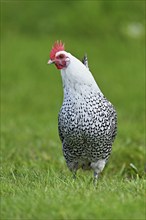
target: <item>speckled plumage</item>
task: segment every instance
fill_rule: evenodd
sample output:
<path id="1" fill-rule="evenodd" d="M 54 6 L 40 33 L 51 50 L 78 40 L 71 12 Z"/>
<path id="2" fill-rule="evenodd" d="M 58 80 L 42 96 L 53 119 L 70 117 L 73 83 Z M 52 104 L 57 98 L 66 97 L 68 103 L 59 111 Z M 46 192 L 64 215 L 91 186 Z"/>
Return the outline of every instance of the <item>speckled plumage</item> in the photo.
<path id="1" fill-rule="evenodd" d="M 115 138 L 117 130 L 117 117 L 116 112 L 112 104 L 105 98 L 94 79 L 88 67 L 88 61 L 86 56 L 83 61 L 84 65 L 77 59 L 69 53 L 63 51 L 59 51 L 56 56 L 58 57 L 60 54 L 66 56 L 68 62 L 67 67 L 61 69 L 61 74 L 63 83 L 64 93 L 64 98 L 63 103 L 61 109 L 59 113 L 58 121 L 58 125 L 59 135 L 62 142 L 63 155 L 64 155 L 68 168 L 75 173 L 79 168 L 85 169 L 93 169 L 95 178 L 97 178 L 99 173 L 102 172 L 111 152 L 113 142 Z"/>
<path id="2" fill-rule="evenodd" d="M 103 159 L 107 162 L 111 152 L 112 144 L 114 140 L 116 133 L 116 113 L 111 103 L 104 97 L 102 93 L 98 92 L 94 92 L 90 91 L 81 96 L 80 94 L 73 95 L 68 91 L 65 98 L 61 109 L 59 115 L 58 125 L 60 138 L 63 144 L 63 153 L 69 168 L 72 171 L 76 170 L 81 167 L 84 169 L 90 169 L 91 163 L 96 162 Z"/>

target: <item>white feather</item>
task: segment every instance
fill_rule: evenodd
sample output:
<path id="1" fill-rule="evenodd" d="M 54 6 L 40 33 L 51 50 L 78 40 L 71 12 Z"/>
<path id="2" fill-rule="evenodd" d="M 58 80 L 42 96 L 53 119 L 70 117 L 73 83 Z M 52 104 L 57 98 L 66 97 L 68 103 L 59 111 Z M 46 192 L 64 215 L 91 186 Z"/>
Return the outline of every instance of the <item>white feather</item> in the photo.
<path id="1" fill-rule="evenodd" d="M 98 92 L 102 93 L 101 92 L 94 78 L 88 68 L 79 60 L 69 53 L 65 52 L 64 53 L 69 57 L 70 61 L 69 65 L 61 70 L 61 74 L 63 83 L 64 89 L 68 91 L 72 90 L 73 94 L 75 92 L 83 94 L 86 90 L 87 93 L 89 91 Z"/>

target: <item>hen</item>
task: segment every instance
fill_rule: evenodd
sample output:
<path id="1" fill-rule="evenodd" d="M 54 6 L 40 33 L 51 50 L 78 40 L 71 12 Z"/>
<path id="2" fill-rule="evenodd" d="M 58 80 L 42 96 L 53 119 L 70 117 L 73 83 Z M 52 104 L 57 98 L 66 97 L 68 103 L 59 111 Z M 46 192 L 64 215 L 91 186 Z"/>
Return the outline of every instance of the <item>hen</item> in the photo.
<path id="1" fill-rule="evenodd" d="M 74 176 L 79 168 L 85 169 L 93 169 L 94 173 L 94 180 L 96 180 L 104 168 L 106 164 L 111 153 L 113 141 L 114 141 L 117 131 L 117 115 L 115 110 L 113 106 L 104 96 L 94 79 L 88 67 L 88 61 L 86 55 L 84 58 L 83 63 L 69 53 L 65 51 L 64 46 L 61 41 L 59 42 L 57 41 L 52 48 L 50 55 L 50 61 L 49 59 L 48 64 L 54 63 L 59 70 L 60 68 L 62 78 L 64 93 L 64 98 L 63 103 L 61 109 L 59 113 L 58 121 L 58 125 L 59 135 L 62 142 L 63 155 L 64 155 L 68 168 L 72 171 Z"/>

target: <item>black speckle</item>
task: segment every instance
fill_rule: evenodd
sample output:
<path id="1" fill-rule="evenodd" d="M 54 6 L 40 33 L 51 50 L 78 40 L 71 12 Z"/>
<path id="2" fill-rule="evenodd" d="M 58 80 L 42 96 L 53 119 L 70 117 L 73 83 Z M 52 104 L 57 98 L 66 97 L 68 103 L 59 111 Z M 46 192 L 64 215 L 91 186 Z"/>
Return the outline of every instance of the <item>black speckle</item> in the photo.
<path id="1" fill-rule="evenodd" d="M 65 158 L 68 165 L 73 162 L 75 165 L 76 161 L 81 162 L 85 165 L 85 161 L 91 162 L 96 161 L 102 158 L 107 160 L 110 154 L 111 150 L 112 144 L 116 135 L 116 130 L 117 118 L 116 113 L 113 107 L 109 101 L 100 93 L 98 93 L 91 91 L 90 93 L 80 94 L 84 97 L 75 94 L 71 96 L 69 92 L 66 95 L 61 109 L 59 114 L 58 121 L 58 125 L 59 133 L 61 140 L 63 144 L 63 153 Z"/>

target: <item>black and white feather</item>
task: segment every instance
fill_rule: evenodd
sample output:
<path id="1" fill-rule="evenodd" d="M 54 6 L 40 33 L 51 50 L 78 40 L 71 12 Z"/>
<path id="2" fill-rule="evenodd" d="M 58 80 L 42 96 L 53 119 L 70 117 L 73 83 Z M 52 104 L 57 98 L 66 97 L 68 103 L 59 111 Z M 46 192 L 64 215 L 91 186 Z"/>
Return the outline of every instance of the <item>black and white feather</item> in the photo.
<path id="1" fill-rule="evenodd" d="M 75 173 L 79 168 L 86 169 L 93 169 L 95 178 L 97 178 L 99 174 L 104 168 L 105 164 L 106 164 L 111 153 L 112 147 L 117 131 L 117 115 L 115 110 L 113 106 L 104 96 L 94 79 L 88 67 L 88 62 L 87 55 L 84 56 L 83 63 L 81 62 L 69 53 L 63 52 L 70 58 L 70 63 L 67 68 L 61 70 L 61 74 L 63 83 L 64 93 L 64 98 L 63 103 L 61 109 L 59 113 L 58 122 L 58 126 L 60 138 L 62 142 L 62 147 L 64 156 L 68 167 L 71 171 Z"/>
<path id="2" fill-rule="evenodd" d="M 87 54 L 85 52 L 85 54 L 82 60 L 82 62 L 89 70 L 88 61 Z"/>

